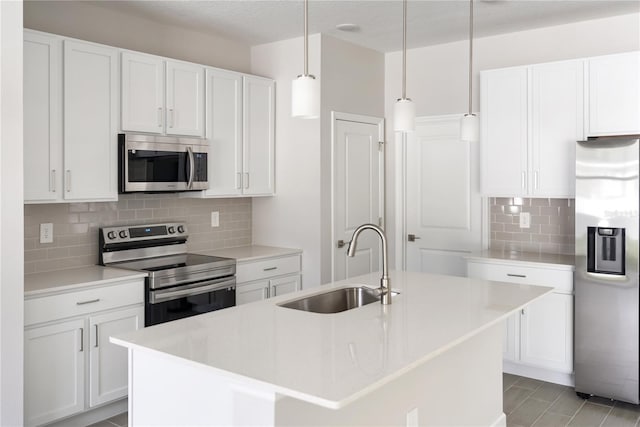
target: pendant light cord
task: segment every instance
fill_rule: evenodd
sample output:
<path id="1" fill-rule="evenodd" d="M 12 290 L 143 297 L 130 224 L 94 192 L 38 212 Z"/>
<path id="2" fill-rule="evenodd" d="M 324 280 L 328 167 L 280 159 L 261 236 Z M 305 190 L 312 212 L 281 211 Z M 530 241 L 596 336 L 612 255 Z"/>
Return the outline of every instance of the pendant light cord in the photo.
<path id="1" fill-rule="evenodd" d="M 308 0 L 304 0 L 304 76 L 308 76 Z"/>
<path id="2" fill-rule="evenodd" d="M 470 116 L 472 113 L 472 92 L 473 88 L 472 84 L 473 74 L 472 76 L 473 66 L 473 37 L 474 33 L 473 28 L 474 23 L 473 12 L 473 0 L 470 0 L 470 9 L 469 42 L 469 99 L 468 112 Z"/>
<path id="3" fill-rule="evenodd" d="M 406 36 L 407 4 L 407 0 L 403 0 L 403 58 L 402 56 L 403 63 L 402 68 L 403 66 L 402 85 L 402 99 L 406 99 Z"/>

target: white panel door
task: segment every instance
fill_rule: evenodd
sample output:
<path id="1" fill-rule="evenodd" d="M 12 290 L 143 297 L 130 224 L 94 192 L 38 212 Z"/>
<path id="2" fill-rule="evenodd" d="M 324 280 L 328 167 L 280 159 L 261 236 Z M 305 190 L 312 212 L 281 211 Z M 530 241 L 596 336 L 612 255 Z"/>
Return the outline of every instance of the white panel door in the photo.
<path id="1" fill-rule="evenodd" d="M 92 407 L 127 396 L 128 390 L 128 359 L 127 350 L 110 342 L 108 337 L 140 329 L 144 326 L 144 306 L 131 308 L 89 317 L 89 325 L 90 337 L 89 342 L 90 350 L 89 385 L 89 403 Z"/>
<path id="2" fill-rule="evenodd" d="M 570 61 L 531 66 L 532 80 L 532 105 L 531 124 L 532 128 L 531 161 L 530 169 L 533 174 L 531 188 L 531 195 L 537 197 L 575 197 L 575 151 L 576 141 L 584 139 L 583 113 L 584 109 L 583 94 L 583 60 Z"/>
<path id="3" fill-rule="evenodd" d="M 62 41 L 56 37 L 24 31 L 24 182 L 24 202 L 37 201 L 54 201 L 61 198 L 62 178 Z"/>
<path id="4" fill-rule="evenodd" d="M 252 76 L 244 76 L 243 93 L 243 173 L 242 182 L 244 195 L 272 195 L 275 190 L 275 107 L 275 84 L 273 80 Z"/>
<path id="5" fill-rule="evenodd" d="M 588 71 L 588 105 L 589 111 L 587 136 L 627 134 L 640 134 L 640 52 L 635 52 L 605 56 L 589 59 L 587 63 Z"/>
<path id="6" fill-rule="evenodd" d="M 524 309 L 521 318 L 521 361 L 525 363 L 568 373 L 573 372 L 573 296 L 556 293 L 551 293 L 532 303 Z"/>
<path id="7" fill-rule="evenodd" d="M 207 117 L 206 136 L 209 144 L 208 171 L 209 189 L 204 192 L 206 196 L 238 195 L 242 193 L 242 74 L 215 69 L 206 69 L 206 113 Z"/>
<path id="8" fill-rule="evenodd" d="M 527 87 L 527 67 L 522 67 L 481 72 L 481 117 L 482 193 L 489 196 L 520 196 L 527 194 L 529 177 L 527 175 L 527 120 L 528 110 Z"/>
<path id="9" fill-rule="evenodd" d="M 122 63 L 121 106 L 122 131 L 136 131 L 162 134 L 164 130 L 164 60 L 160 57 L 130 52 L 123 52 L 121 58 Z"/>
<path id="10" fill-rule="evenodd" d="M 198 65 L 171 61 L 166 61 L 166 133 L 172 135 L 182 135 L 203 137 L 205 133 L 205 75 L 204 68 Z"/>
<path id="11" fill-rule="evenodd" d="M 64 198 L 68 200 L 86 199 L 91 200 L 117 200 L 117 118 L 118 100 L 117 49 L 72 41 L 64 40 L 64 49 Z"/>
<path id="12" fill-rule="evenodd" d="M 87 348 L 85 337 L 85 319 L 78 319 L 50 325 L 25 330 L 25 363 L 24 367 L 25 424 L 29 426 L 39 425 L 80 412 L 84 409 L 85 359 L 85 352 Z"/>
<path id="13" fill-rule="evenodd" d="M 270 284 L 268 280 L 264 280 L 260 281 L 247 283 L 237 284 L 236 289 L 236 305 L 239 305 L 263 300 L 269 297 Z"/>
<path id="14" fill-rule="evenodd" d="M 296 274 L 273 279 L 269 281 L 270 286 L 269 297 L 274 297 L 297 291 L 301 289 L 300 274 Z"/>
<path id="15" fill-rule="evenodd" d="M 478 184 L 478 144 L 460 140 L 459 115 L 419 119 L 416 124 L 416 131 L 408 137 L 406 151 L 406 231 L 410 236 L 406 236 L 406 270 L 462 276 L 466 276 L 466 261 L 464 257 L 472 251 L 481 250 L 482 232 L 482 201 Z"/>
<path id="16" fill-rule="evenodd" d="M 382 122 L 359 122 L 338 119 L 334 121 L 333 176 L 333 281 L 380 270 L 380 237 L 372 230 L 365 230 L 359 237 L 355 257 L 346 256 L 347 245 L 355 229 L 362 224 L 369 223 L 383 226 L 383 178 L 384 152 L 380 144 L 383 133 Z M 343 246 L 339 241 L 346 242 Z"/>

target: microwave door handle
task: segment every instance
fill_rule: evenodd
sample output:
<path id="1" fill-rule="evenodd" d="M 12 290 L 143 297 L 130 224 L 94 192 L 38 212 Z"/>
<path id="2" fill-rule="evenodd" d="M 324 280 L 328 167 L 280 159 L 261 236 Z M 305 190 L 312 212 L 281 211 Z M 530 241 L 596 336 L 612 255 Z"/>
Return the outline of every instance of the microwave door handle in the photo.
<path id="1" fill-rule="evenodd" d="M 192 189 L 194 177 L 194 157 L 192 148 L 189 146 L 187 146 L 187 151 L 189 159 L 189 174 L 187 187 L 188 189 Z"/>

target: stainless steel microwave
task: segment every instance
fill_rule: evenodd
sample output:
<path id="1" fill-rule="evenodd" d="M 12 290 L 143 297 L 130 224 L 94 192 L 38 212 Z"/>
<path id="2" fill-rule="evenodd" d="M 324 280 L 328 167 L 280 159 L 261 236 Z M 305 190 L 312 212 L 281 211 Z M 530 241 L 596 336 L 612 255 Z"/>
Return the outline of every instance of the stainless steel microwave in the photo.
<path id="1" fill-rule="evenodd" d="M 118 134 L 118 141 L 119 159 L 118 163 L 119 193 L 140 192 L 170 192 L 203 190 L 208 188 L 207 171 L 208 144 L 206 139 L 187 138 L 132 134 Z"/>

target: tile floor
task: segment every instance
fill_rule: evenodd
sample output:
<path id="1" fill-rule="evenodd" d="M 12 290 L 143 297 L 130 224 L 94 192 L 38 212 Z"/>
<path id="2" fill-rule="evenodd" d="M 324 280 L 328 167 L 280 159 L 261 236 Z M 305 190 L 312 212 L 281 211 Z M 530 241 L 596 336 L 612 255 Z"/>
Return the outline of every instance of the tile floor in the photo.
<path id="1" fill-rule="evenodd" d="M 595 397 L 585 400 L 577 397 L 573 388 L 508 374 L 503 374 L 503 402 L 504 412 L 507 416 L 507 427 L 640 427 L 640 406 L 617 402 Z M 123 413 L 104 421 L 92 425 L 89 427 L 127 427 L 128 421 L 128 413 Z"/>
<path id="2" fill-rule="evenodd" d="M 562 427 L 566 426 L 577 427 L 632 427 L 639 426 L 640 414 L 640 406 L 593 397 L 587 400 L 583 400 L 577 396 L 573 388 L 512 375 L 504 374 L 503 379 L 503 404 L 504 412 L 507 416 L 507 427 Z"/>

